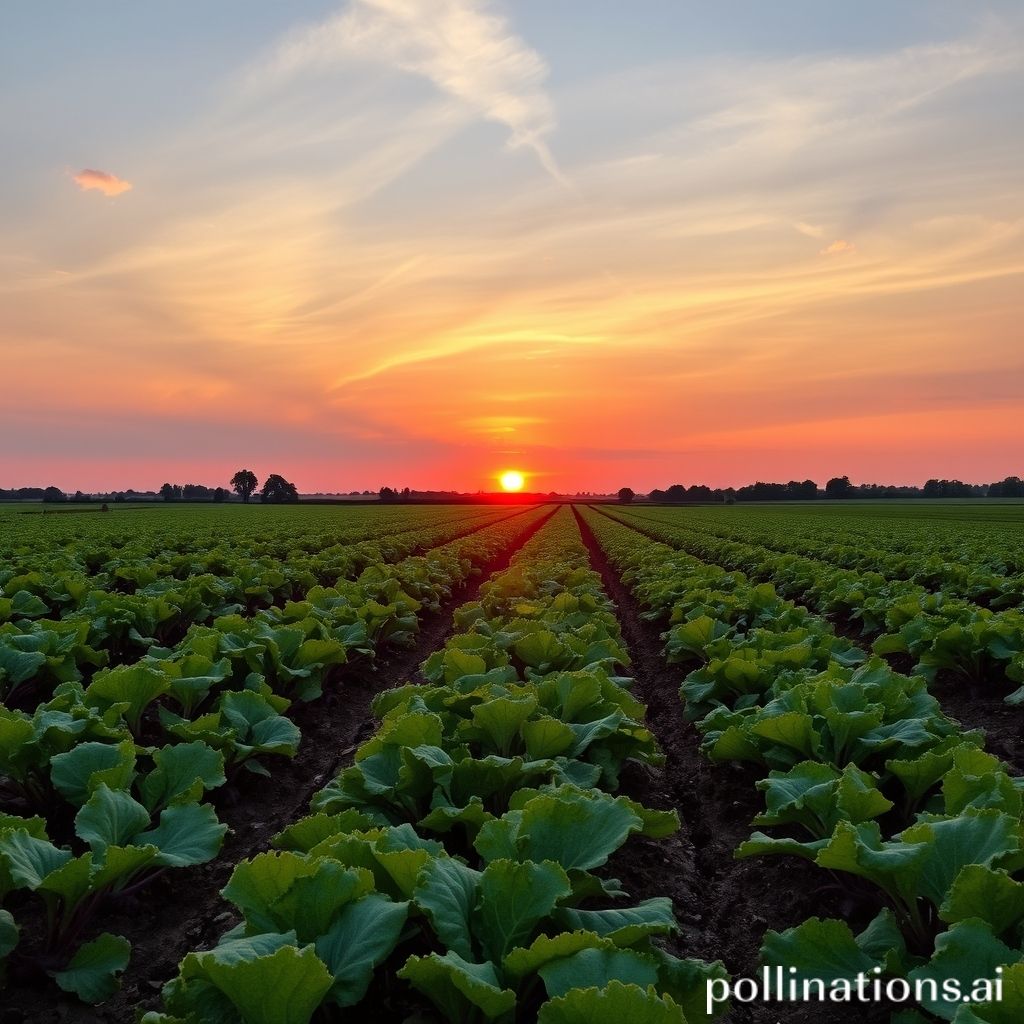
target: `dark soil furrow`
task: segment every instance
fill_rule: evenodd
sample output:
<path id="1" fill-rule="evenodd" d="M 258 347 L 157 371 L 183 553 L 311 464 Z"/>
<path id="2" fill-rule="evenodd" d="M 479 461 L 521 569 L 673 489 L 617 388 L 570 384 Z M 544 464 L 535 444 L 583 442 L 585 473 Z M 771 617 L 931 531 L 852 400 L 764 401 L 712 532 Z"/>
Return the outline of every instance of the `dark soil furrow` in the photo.
<path id="1" fill-rule="evenodd" d="M 132 942 L 132 957 L 120 991 L 99 1007 L 86 1007 L 62 993 L 47 979 L 12 979 L 3 996 L 0 1024 L 48 1024 L 52 1022 L 123 1024 L 134 1021 L 139 1010 L 156 1008 L 160 987 L 176 973 L 179 962 L 190 949 L 207 948 L 237 921 L 237 914 L 219 894 L 238 861 L 268 848 L 273 836 L 308 812 L 309 798 L 350 762 L 358 746 L 375 731 L 371 702 L 382 691 L 417 679 L 419 666 L 429 654 L 443 645 L 454 630 L 453 613 L 458 606 L 475 599 L 482 583 L 507 567 L 514 554 L 550 519 L 554 509 L 527 529 L 505 552 L 485 566 L 468 584 L 454 591 L 437 612 L 422 622 L 413 647 L 393 651 L 373 668 L 341 670 L 319 700 L 289 709 L 303 736 L 296 758 L 269 763 L 271 779 L 244 773 L 230 802 L 214 791 L 219 819 L 230 827 L 219 857 L 209 864 L 165 874 L 122 906 L 113 905 L 95 921 L 96 930 L 126 935 Z"/>
<path id="2" fill-rule="evenodd" d="M 624 639 L 631 658 L 636 695 L 648 705 L 647 724 L 667 757 L 663 769 L 632 770 L 623 777 L 624 788 L 631 797 L 656 808 L 677 808 L 683 824 L 680 833 L 668 840 L 634 839 L 610 864 L 611 873 L 623 879 L 624 887 L 637 897 L 672 896 L 683 931 L 671 950 L 677 955 L 722 960 L 734 977 L 756 975 L 761 938 L 768 928 L 783 930 L 814 916 L 847 918 L 854 927 L 866 924 L 871 915 L 861 908 L 819 868 L 795 859 L 734 860 L 733 850 L 751 834 L 750 821 L 763 807 L 755 786 L 760 774 L 751 767 L 710 763 L 699 753 L 700 733 L 684 719 L 678 692 L 683 673 L 665 662 L 659 625 L 641 619 L 641 608 L 610 563 L 585 521 L 573 508 L 595 570 L 599 572 L 605 589 L 616 605 Z M 821 1024 L 827 1011 L 830 1024 L 880 1024 L 889 1018 L 884 1008 L 784 1004 L 734 1004 L 727 1018 L 730 1024 L 773 1024 L 783 1018 L 793 1024 Z"/>

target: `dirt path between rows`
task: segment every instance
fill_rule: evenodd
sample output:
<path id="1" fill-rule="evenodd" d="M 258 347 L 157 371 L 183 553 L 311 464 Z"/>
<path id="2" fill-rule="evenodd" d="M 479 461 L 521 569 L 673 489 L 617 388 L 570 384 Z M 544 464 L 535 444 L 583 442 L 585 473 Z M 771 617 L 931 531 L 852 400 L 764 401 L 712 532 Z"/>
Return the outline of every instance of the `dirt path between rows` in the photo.
<path id="1" fill-rule="evenodd" d="M 557 507 L 525 530 L 508 548 L 443 603 L 439 612 L 423 620 L 414 647 L 394 651 L 373 670 L 342 671 L 321 699 L 291 709 L 303 736 L 296 758 L 268 762 L 271 780 L 243 773 L 233 802 L 215 791 L 214 802 L 220 820 L 230 827 L 219 857 L 208 864 L 165 874 L 122 906 L 112 905 L 94 921 L 94 930 L 123 934 L 132 941 L 132 957 L 120 991 L 104 1004 L 89 1008 L 61 992 L 50 979 L 13 979 L 3 994 L 0 1024 L 131 1024 L 140 1011 L 157 1008 L 161 986 L 176 974 L 178 964 L 189 950 L 209 947 L 238 920 L 233 907 L 219 895 L 238 861 L 268 848 L 272 836 L 308 812 L 309 797 L 349 764 L 358 746 L 375 731 L 371 702 L 379 692 L 417 679 L 420 664 L 454 632 L 453 611 L 462 604 L 475 599 L 483 582 L 507 567 L 512 557 L 553 515 Z"/>
<path id="2" fill-rule="evenodd" d="M 784 930 L 813 916 L 846 918 L 855 929 L 867 924 L 870 908 L 859 906 L 818 867 L 792 858 L 734 860 L 733 851 L 751 832 L 750 820 L 763 806 L 754 784 L 762 773 L 744 766 L 711 764 L 699 752 L 700 735 L 693 725 L 684 720 L 678 692 L 684 671 L 667 663 L 662 656 L 661 626 L 641 619 L 641 608 L 610 563 L 591 530 L 575 508 L 578 525 L 605 590 L 616 606 L 623 637 L 631 658 L 635 695 L 648 705 L 647 724 L 667 756 L 664 767 L 657 769 L 634 767 L 623 775 L 623 789 L 630 797 L 657 808 L 676 808 L 683 822 L 679 834 L 664 841 L 635 838 L 610 863 L 609 870 L 634 897 L 671 896 L 683 931 L 665 945 L 676 955 L 723 961 L 733 977 L 756 976 L 761 938 L 767 929 Z M 831 1024 L 884 1024 L 890 1011 L 882 1007 L 756 1004 L 735 1004 L 725 1019 L 731 1024 L 821 1024 L 826 1013 Z"/>

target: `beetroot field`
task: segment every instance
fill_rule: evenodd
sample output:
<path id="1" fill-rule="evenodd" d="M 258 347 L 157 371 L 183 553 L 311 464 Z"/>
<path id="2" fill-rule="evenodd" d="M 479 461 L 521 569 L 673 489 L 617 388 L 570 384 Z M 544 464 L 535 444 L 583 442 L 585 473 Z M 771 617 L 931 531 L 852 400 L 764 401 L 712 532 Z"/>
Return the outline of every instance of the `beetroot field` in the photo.
<path id="1" fill-rule="evenodd" d="M 369 1021 L 471 1024 L 683 1024 L 688 1021 L 896 1024 L 1020 1024 L 1024 1012 L 1024 503 L 867 502 L 698 507 L 566 504 L 522 506 L 190 506 L 59 512 L 0 505 L 0 1023 L 84 1021 L 160 1024 L 294 1024 Z"/>

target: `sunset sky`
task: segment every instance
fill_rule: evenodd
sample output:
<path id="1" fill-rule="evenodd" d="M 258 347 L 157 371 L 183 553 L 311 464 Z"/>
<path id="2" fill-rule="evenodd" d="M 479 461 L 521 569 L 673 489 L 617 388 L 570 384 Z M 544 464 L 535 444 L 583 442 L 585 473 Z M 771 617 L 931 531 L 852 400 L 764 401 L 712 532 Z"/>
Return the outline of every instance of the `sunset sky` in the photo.
<path id="1" fill-rule="evenodd" d="M 1024 470 L 1024 4 L 995 2 L 762 0 L 350 0 L 346 3 L 237 0 L 4 4 L 0 16 L 0 222 L 0 487 L 55 484 L 65 489 L 156 488 L 165 480 L 223 484 L 238 467 L 282 473 L 307 492 L 381 487 L 493 488 L 503 469 L 524 470 L 528 488 L 571 491 L 850 476 L 855 481 L 919 483 L 931 475 L 985 482 Z"/>

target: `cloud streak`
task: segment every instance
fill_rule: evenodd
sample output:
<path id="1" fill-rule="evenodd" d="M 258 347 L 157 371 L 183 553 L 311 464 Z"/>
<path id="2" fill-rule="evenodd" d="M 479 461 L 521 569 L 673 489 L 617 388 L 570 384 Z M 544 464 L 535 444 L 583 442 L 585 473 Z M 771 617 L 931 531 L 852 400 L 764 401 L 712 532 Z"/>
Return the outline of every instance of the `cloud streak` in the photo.
<path id="1" fill-rule="evenodd" d="M 94 169 L 84 169 L 71 176 L 83 191 L 95 190 L 101 192 L 108 197 L 114 197 L 132 189 L 132 183 L 108 172 Z"/>
<path id="2" fill-rule="evenodd" d="M 850 254 L 856 251 L 856 245 L 844 239 L 838 239 L 821 249 L 819 254 L 823 256 L 841 255 Z"/>
<path id="3" fill-rule="evenodd" d="M 556 123 L 553 105 L 543 85 L 549 71 L 543 58 L 511 30 L 505 18 L 486 1 L 477 3 L 472 0 L 355 0 L 347 10 L 284 41 L 270 63 L 269 80 L 287 78 L 315 68 L 327 68 L 350 57 L 385 63 L 399 70 L 426 78 L 441 91 L 485 119 L 502 125 L 509 130 L 508 147 L 532 149 L 545 170 L 563 185 L 567 183 L 546 141 Z"/>

